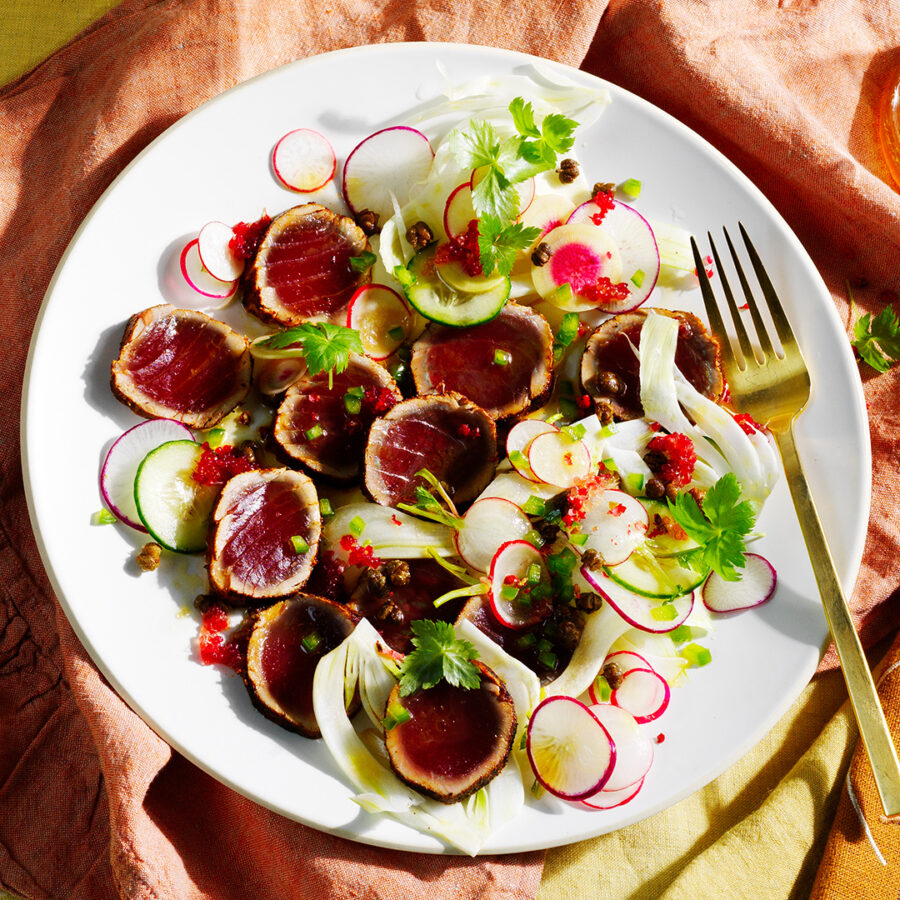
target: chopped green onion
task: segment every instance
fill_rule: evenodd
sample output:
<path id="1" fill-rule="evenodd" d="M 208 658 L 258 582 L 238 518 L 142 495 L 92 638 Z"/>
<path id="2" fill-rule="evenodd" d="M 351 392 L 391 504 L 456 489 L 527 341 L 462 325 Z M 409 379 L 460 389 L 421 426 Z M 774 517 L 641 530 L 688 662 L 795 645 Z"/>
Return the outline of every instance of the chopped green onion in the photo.
<path id="1" fill-rule="evenodd" d="M 494 350 L 493 359 L 493 364 L 501 366 L 506 366 L 510 364 L 512 360 L 512 354 L 508 351 L 502 350 L 498 348 Z"/>
<path id="2" fill-rule="evenodd" d="M 577 564 L 578 558 L 574 552 L 566 548 L 559 552 L 548 556 L 545 561 L 548 568 L 553 574 L 568 576 L 571 575 Z"/>
<path id="3" fill-rule="evenodd" d="M 659 606 L 653 607 L 650 610 L 651 617 L 657 621 L 670 621 L 678 617 L 678 610 L 671 604 L 664 604 Z"/>
<path id="4" fill-rule="evenodd" d="M 625 475 L 624 480 L 625 486 L 628 491 L 634 495 L 640 494 L 644 486 L 645 476 L 641 473 L 629 473 Z"/>
<path id="5" fill-rule="evenodd" d="M 677 653 L 688 661 L 688 663 L 695 667 L 701 667 L 707 665 L 711 660 L 711 653 L 709 649 L 695 643 L 691 643 L 681 648 Z"/>
<path id="6" fill-rule="evenodd" d="M 554 425 L 563 418 L 563 414 L 560 412 L 558 412 L 547 418 L 546 423 L 549 425 Z"/>
<path id="7" fill-rule="evenodd" d="M 346 412 L 350 415 L 358 415 L 361 411 L 362 401 L 359 397 L 353 396 L 348 392 L 344 396 L 343 401 Z"/>
<path id="8" fill-rule="evenodd" d="M 535 585 L 539 583 L 541 579 L 541 566 L 537 563 L 531 563 L 528 568 L 526 578 L 527 583 L 531 585 Z"/>
<path id="9" fill-rule="evenodd" d="M 533 529 L 524 535 L 524 540 L 530 543 L 539 550 L 543 546 L 545 542 L 540 534 L 537 530 Z"/>
<path id="10" fill-rule="evenodd" d="M 324 430 L 321 425 L 317 423 L 313 426 L 305 431 L 305 436 L 308 441 L 313 441 L 324 435 Z"/>
<path id="11" fill-rule="evenodd" d="M 388 330 L 387 335 L 393 341 L 398 342 L 402 342 L 405 336 L 405 330 L 400 326 L 394 326 Z"/>
<path id="12" fill-rule="evenodd" d="M 377 258 L 374 252 L 368 251 L 363 251 L 361 255 L 348 258 L 350 265 L 353 271 L 359 273 L 367 271 L 375 263 Z"/>
<path id="13" fill-rule="evenodd" d="M 321 498 L 319 502 L 320 515 L 323 517 L 329 517 L 334 515 L 334 511 L 331 502 L 328 498 Z"/>
<path id="14" fill-rule="evenodd" d="M 630 279 L 633 284 L 637 287 L 641 287 L 644 280 L 645 275 L 644 271 L 639 269 L 634 272 Z"/>
<path id="15" fill-rule="evenodd" d="M 553 670 L 556 666 L 557 662 L 557 658 L 556 654 L 549 650 L 540 653 L 538 657 L 539 661 L 547 668 Z"/>
<path id="16" fill-rule="evenodd" d="M 558 405 L 562 415 L 566 419 L 571 420 L 577 418 L 579 410 L 575 402 L 571 398 L 559 397 Z"/>
<path id="17" fill-rule="evenodd" d="M 517 643 L 518 647 L 525 649 L 533 646 L 537 643 L 537 639 L 534 633 L 528 633 L 518 638 Z"/>
<path id="18" fill-rule="evenodd" d="M 586 429 L 584 425 L 580 423 L 564 426 L 560 429 L 574 442 L 582 441 L 586 434 Z"/>
<path id="19" fill-rule="evenodd" d="M 548 299 L 555 305 L 563 306 L 568 303 L 572 303 L 574 295 L 570 283 L 564 283 L 554 290 Z"/>
<path id="20" fill-rule="evenodd" d="M 383 720 L 382 723 L 386 731 L 389 731 L 398 725 L 402 724 L 410 720 L 412 716 L 410 712 L 398 702 L 389 705 L 386 711 L 386 716 Z"/>
<path id="21" fill-rule="evenodd" d="M 526 500 L 522 506 L 522 510 L 529 516 L 543 517 L 546 512 L 546 504 L 543 499 L 535 495 L 531 495 Z"/>
<path id="22" fill-rule="evenodd" d="M 394 266 L 392 274 L 397 281 L 404 287 L 411 287 L 417 283 L 417 280 L 414 274 L 405 266 L 399 264 Z"/>
<path id="23" fill-rule="evenodd" d="M 519 589 L 515 584 L 503 584 L 500 590 L 500 598 L 509 602 L 513 601 L 518 597 Z"/>
<path id="24" fill-rule="evenodd" d="M 607 679 L 602 674 L 597 676 L 594 682 L 594 691 L 599 701 L 604 703 L 609 701 L 612 693 L 612 689 Z"/>
<path id="25" fill-rule="evenodd" d="M 690 626 L 682 624 L 670 632 L 668 634 L 672 641 L 676 643 L 681 643 L 690 639 L 692 635 Z"/>
<path id="26" fill-rule="evenodd" d="M 613 472 L 618 472 L 618 466 L 612 458 L 606 458 L 602 460 L 602 464 L 608 471 Z"/>
<path id="27" fill-rule="evenodd" d="M 309 551 L 309 543 L 301 536 L 295 535 L 289 538 L 296 554 L 303 554 Z"/>
<path id="28" fill-rule="evenodd" d="M 571 312 L 565 314 L 562 319 L 553 344 L 554 361 L 558 361 L 569 346 L 578 335 L 580 320 L 577 313 Z M 568 293 L 571 295 L 571 288 Z"/>
<path id="29" fill-rule="evenodd" d="M 388 368 L 389 373 L 395 381 L 399 381 L 403 378 L 407 371 L 407 367 L 404 362 L 398 360 L 390 365 Z"/>
<path id="30" fill-rule="evenodd" d="M 587 543 L 589 536 L 586 534 L 571 534 L 570 537 L 570 541 L 577 546 L 583 546 Z"/>
<path id="31" fill-rule="evenodd" d="M 347 395 L 355 397 L 362 399 L 365 394 L 365 389 L 360 385 L 355 385 L 347 389 L 346 394 Z"/>
<path id="32" fill-rule="evenodd" d="M 637 198 L 640 194 L 642 189 L 642 185 L 641 181 L 630 177 L 619 185 L 619 190 L 627 196 L 631 198 Z"/>
<path id="33" fill-rule="evenodd" d="M 537 649 L 541 652 L 546 652 L 552 649 L 553 646 L 552 643 L 544 638 L 543 638 L 538 641 Z"/>
<path id="34" fill-rule="evenodd" d="M 103 508 L 91 514 L 91 525 L 103 525 L 116 523 L 117 519 L 116 517 L 109 509 Z"/>
<path id="35" fill-rule="evenodd" d="M 527 459 L 522 452 L 518 450 L 509 451 L 508 457 L 511 463 L 518 468 L 519 467 L 525 468 L 526 470 L 530 468 Z"/>
<path id="36" fill-rule="evenodd" d="M 226 432 L 224 428 L 217 427 L 209 430 L 207 433 L 207 442 L 210 448 L 214 449 L 222 445 Z"/>
<path id="37" fill-rule="evenodd" d="M 365 521 L 359 516 L 355 516 L 349 523 L 349 528 L 352 535 L 356 537 L 360 537 L 365 529 L 366 525 Z"/>
<path id="38" fill-rule="evenodd" d="M 303 637 L 301 641 L 302 645 L 308 652 L 312 652 L 319 646 L 322 641 L 321 636 L 316 631 L 312 631 Z"/>

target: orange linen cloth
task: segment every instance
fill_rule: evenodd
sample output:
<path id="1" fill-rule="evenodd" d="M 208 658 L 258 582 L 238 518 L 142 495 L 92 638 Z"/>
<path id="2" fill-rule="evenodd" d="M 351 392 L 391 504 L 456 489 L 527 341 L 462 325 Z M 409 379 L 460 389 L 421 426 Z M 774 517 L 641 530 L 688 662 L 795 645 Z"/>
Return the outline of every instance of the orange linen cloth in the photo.
<path id="1" fill-rule="evenodd" d="M 889 49 L 900 45 L 900 24 L 887 9 L 859 0 L 832 3 L 716 0 L 620 0 L 553 4 L 424 0 L 388 5 L 378 0 L 268 0 L 183 0 L 128 0 L 33 72 L 0 91 L 0 279 L 2 298 L 0 384 L 20 386 L 30 332 L 52 272 L 78 223 L 115 175 L 149 141 L 195 105 L 246 78 L 285 62 L 348 45 L 399 40 L 455 40 L 509 47 L 583 66 L 647 97 L 699 130 L 744 169 L 776 203 L 812 254 L 846 319 L 845 279 L 868 279 L 870 287 L 855 291 L 861 308 L 875 311 L 884 303 L 881 291 L 896 287 L 894 264 L 900 239 L 900 201 L 890 187 L 873 138 L 873 101 L 893 62 Z M 51 594 L 28 523 L 17 454 L 19 391 L 5 390 L 0 399 L 0 884 L 28 897 L 112 898 L 381 897 L 534 897 L 540 876 L 541 854 L 479 860 L 416 856 L 341 841 L 280 818 L 229 791 L 175 754 L 114 694 L 85 655 Z M 897 626 L 895 559 L 898 551 L 897 370 L 879 377 L 866 370 L 875 466 L 872 524 L 855 600 L 867 644 Z"/>

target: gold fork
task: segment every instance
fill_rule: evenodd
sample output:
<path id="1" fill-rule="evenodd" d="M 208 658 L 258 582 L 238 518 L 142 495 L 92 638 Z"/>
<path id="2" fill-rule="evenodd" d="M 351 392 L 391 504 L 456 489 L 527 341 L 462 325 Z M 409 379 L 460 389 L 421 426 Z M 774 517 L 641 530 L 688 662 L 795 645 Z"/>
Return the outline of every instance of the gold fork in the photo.
<path id="1" fill-rule="evenodd" d="M 900 762 L 881 708 L 876 689 L 844 596 L 794 441 L 793 423 L 808 401 L 810 390 L 809 374 L 796 339 L 768 275 L 742 224 L 739 228 L 784 354 L 777 355 L 727 230 L 725 237 L 758 339 L 761 359 L 755 354 L 711 235 L 709 240 L 744 362 L 737 361 L 696 242 L 691 242 L 703 299 L 713 332 L 720 340 L 723 364 L 734 409 L 769 427 L 781 454 L 788 483 L 859 728 L 873 770 L 884 810 L 888 816 L 900 815 Z"/>

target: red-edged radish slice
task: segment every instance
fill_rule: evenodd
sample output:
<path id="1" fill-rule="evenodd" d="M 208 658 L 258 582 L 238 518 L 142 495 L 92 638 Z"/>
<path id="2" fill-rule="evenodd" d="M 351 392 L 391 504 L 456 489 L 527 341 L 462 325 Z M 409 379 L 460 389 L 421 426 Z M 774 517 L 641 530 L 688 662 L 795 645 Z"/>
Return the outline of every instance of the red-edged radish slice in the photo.
<path id="1" fill-rule="evenodd" d="M 330 143 L 323 135 L 311 129 L 303 128 L 286 133 L 275 145 L 272 155 L 272 163 L 274 174 L 283 185 L 291 190 L 302 193 L 314 192 L 325 186 L 333 177 L 336 167 L 336 156 Z"/>
<path id="2" fill-rule="evenodd" d="M 101 469 L 100 486 L 103 499 L 111 511 L 124 523 L 141 532 L 147 531 L 139 517 L 134 497 L 136 474 L 139 466 L 149 452 L 170 441 L 193 440 L 193 434 L 187 426 L 170 419 L 151 419 L 134 426 L 119 437 L 110 448 Z"/>
<path id="3" fill-rule="evenodd" d="M 411 331 L 413 320 L 409 307 L 397 292 L 385 285 L 373 283 L 361 286 L 351 298 L 347 314 L 347 327 L 356 329 L 359 333 L 366 355 L 377 361 L 384 361 L 403 343 Z"/>
<path id="4" fill-rule="evenodd" d="M 539 435 L 532 440 L 528 448 L 527 459 L 532 472 L 538 480 L 564 488 L 572 487 L 576 482 L 587 477 L 591 470 L 591 458 L 589 449 L 583 441 L 574 441 L 565 433 L 559 431 Z"/>
<path id="5" fill-rule="evenodd" d="M 525 454 L 532 440 L 541 434 L 559 432 L 558 427 L 540 419 L 524 419 L 514 425 L 507 437 L 506 445 L 507 455 L 516 452 Z"/>
<path id="6" fill-rule="evenodd" d="M 448 238 L 454 237 L 466 231 L 471 220 L 477 218 L 472 201 L 471 188 L 471 181 L 458 185 L 449 195 L 444 208 L 443 219 L 444 230 Z"/>
<path id="7" fill-rule="evenodd" d="M 613 286 L 623 281 L 623 272 L 618 248 L 612 238 L 601 229 L 589 223 L 567 224 L 551 230 L 543 239 L 551 253 L 550 260 L 543 266 L 532 265 L 532 277 L 535 288 L 544 299 L 566 310 L 579 312 L 597 309 L 604 312 L 613 310 L 606 304 L 600 305 L 586 292 L 601 279 L 608 279 Z"/>
<path id="8" fill-rule="evenodd" d="M 558 194 L 544 194 L 535 197 L 528 209 L 524 211 L 520 217 L 521 224 L 526 227 L 536 227 L 541 229 L 541 236 L 537 239 L 540 241 L 547 233 L 565 223 L 573 211 L 572 203 L 564 197 Z"/>
<path id="9" fill-rule="evenodd" d="M 651 766 L 654 756 L 654 746 L 652 741 L 644 732 L 630 713 L 617 706 L 602 704 L 589 707 L 590 711 L 605 728 L 616 748 L 616 756 L 615 765 L 604 787 L 607 791 L 619 791 L 634 785 L 645 777 Z"/>
<path id="10" fill-rule="evenodd" d="M 490 577 L 491 587 L 489 597 L 492 611 L 500 624 L 513 629 L 522 629 L 534 624 L 547 616 L 549 599 L 536 602 L 530 601 L 527 588 L 520 588 L 517 596 L 510 598 L 504 596 L 505 591 L 527 581 L 532 565 L 538 566 L 540 577 L 539 584 L 548 584 L 549 576 L 542 555 L 532 544 L 524 540 L 512 540 L 502 544 L 494 555 L 490 567 Z"/>
<path id="11" fill-rule="evenodd" d="M 777 575 L 773 566 L 763 557 L 757 554 L 747 553 L 745 567 L 737 571 L 741 579 L 737 581 L 727 581 L 715 572 L 710 573 L 702 589 L 703 604 L 712 612 L 727 613 L 752 608 L 768 601 L 774 594 L 777 583 Z"/>
<path id="12" fill-rule="evenodd" d="M 588 692 L 592 703 L 611 702 L 602 700 L 598 695 L 598 681 L 603 675 L 603 671 L 608 664 L 613 663 L 617 667 L 619 676 L 623 677 L 630 671 L 634 669 L 647 669 L 654 671 L 653 666 L 642 656 L 632 651 L 617 651 L 606 656 L 600 672 L 594 682 L 590 685 Z"/>
<path id="13" fill-rule="evenodd" d="M 644 540 L 649 526 L 649 517 L 643 503 L 621 490 L 609 489 L 592 498 L 585 515 L 579 525 L 580 532 L 588 537 L 583 549 L 591 549 L 600 554 L 606 565 L 613 566 L 625 561 Z"/>
<path id="14" fill-rule="evenodd" d="M 596 715 L 580 701 L 566 696 L 551 696 L 542 701 L 535 709 L 530 718 L 526 738 L 527 754 L 537 780 L 550 793 L 567 800 L 577 800 L 595 796 L 608 782 L 617 760 L 617 749 L 607 730 Z"/>
<path id="15" fill-rule="evenodd" d="M 688 592 L 668 602 L 676 611 L 675 617 L 669 620 L 658 620 L 653 617 L 651 610 L 660 605 L 661 601 L 636 594 L 614 581 L 601 570 L 596 571 L 583 567 L 581 571 L 586 580 L 610 603 L 619 615 L 633 626 L 650 633 L 668 633 L 684 623 L 693 608 L 694 600 L 694 592 Z"/>
<path id="16" fill-rule="evenodd" d="M 660 266 L 659 252 L 653 229 L 644 217 L 633 208 L 618 201 L 614 201 L 614 206 L 601 217 L 598 227 L 609 235 L 618 248 L 621 263 L 622 281 L 629 286 L 629 296 L 614 306 L 604 306 L 606 312 L 621 312 L 636 308 L 645 301 L 655 286 L 659 276 Z M 597 215 L 599 207 L 591 200 L 578 207 L 571 215 L 567 224 L 577 224 L 592 223 L 592 216 Z"/>
<path id="17" fill-rule="evenodd" d="M 463 518 L 463 522 L 455 537 L 457 549 L 466 564 L 477 571 L 489 572 L 496 553 L 504 542 L 523 538 L 533 529 L 530 520 L 520 507 L 508 500 L 499 498 L 484 498 L 473 503 Z"/>
<path id="18" fill-rule="evenodd" d="M 198 293 L 206 297 L 219 300 L 229 299 L 234 295 L 237 287 L 238 281 L 226 282 L 214 277 L 203 265 L 199 252 L 198 239 L 194 239 L 187 244 L 182 251 L 180 258 L 180 267 L 182 275 L 190 287 Z"/>
<path id="19" fill-rule="evenodd" d="M 623 805 L 631 800 L 638 794 L 642 787 L 645 779 L 641 779 L 634 785 L 615 791 L 603 789 L 588 800 L 579 801 L 585 806 L 597 810 L 603 810 L 615 808 Z"/>
<path id="20" fill-rule="evenodd" d="M 229 245 L 234 235 L 232 227 L 222 222 L 212 221 L 202 227 L 198 236 L 198 252 L 203 266 L 214 278 L 227 283 L 235 282 L 242 274 L 245 266 L 245 261 L 236 255 Z"/>
<path id="21" fill-rule="evenodd" d="M 274 396 L 284 392 L 307 372 L 307 366 L 303 358 L 283 358 L 281 359 L 255 359 L 254 364 L 254 379 L 261 394 L 269 396 Z"/>
<path id="22" fill-rule="evenodd" d="M 355 215 L 366 209 L 378 214 L 382 224 L 394 215 L 393 197 L 401 207 L 406 204 L 412 186 L 425 179 L 432 164 L 433 152 L 426 135 L 408 126 L 395 126 L 378 131 L 362 140 L 350 153 L 344 165 L 342 189 L 345 200 Z"/>
<path id="23" fill-rule="evenodd" d="M 637 668 L 625 673 L 619 686 L 612 691 L 610 702 L 614 705 L 622 708 L 632 714 L 638 723 L 645 723 L 657 719 L 668 707 L 670 699 L 670 689 L 667 681 L 653 670 Z"/>

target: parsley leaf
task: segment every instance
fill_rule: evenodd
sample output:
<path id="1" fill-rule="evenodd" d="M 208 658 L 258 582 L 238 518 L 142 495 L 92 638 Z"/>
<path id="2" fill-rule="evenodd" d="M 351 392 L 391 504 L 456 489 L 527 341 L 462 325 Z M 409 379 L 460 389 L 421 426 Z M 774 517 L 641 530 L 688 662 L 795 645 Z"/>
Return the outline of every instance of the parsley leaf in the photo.
<path id="1" fill-rule="evenodd" d="M 505 167 L 515 158 L 515 148 L 509 140 L 503 142 L 492 125 L 485 121 L 471 120 L 469 130 L 455 129 L 450 136 L 450 147 L 458 163 L 466 169 L 482 169 L 481 179 L 472 191 L 473 207 L 478 215 L 493 215 L 504 221 L 512 221 L 518 214 L 519 196 L 505 173 Z"/>
<path id="2" fill-rule="evenodd" d="M 500 275 L 509 275 L 512 270 L 518 251 L 527 249 L 540 235 L 540 229 L 535 227 L 526 227 L 518 223 L 504 226 L 497 217 L 488 215 L 480 217 L 478 228 L 478 244 L 481 265 L 485 276 L 489 275 L 496 269 Z"/>
<path id="3" fill-rule="evenodd" d="M 523 97 L 515 97 L 509 106 L 509 110 L 512 116 L 514 125 L 519 134 L 523 136 L 539 138 L 541 134 L 535 123 L 532 105 L 530 102 L 526 102 Z"/>
<path id="4" fill-rule="evenodd" d="M 519 164 L 514 171 L 508 173 L 511 181 L 518 182 L 555 167 L 558 154 L 568 152 L 574 144 L 574 130 L 578 127 L 578 123 L 560 114 L 550 114 L 544 117 L 539 129 L 535 123 L 533 110 L 530 102 L 526 102 L 521 98 L 515 98 L 509 107 L 515 127 L 520 136 L 518 141 L 517 156 L 529 165 Z"/>
<path id="5" fill-rule="evenodd" d="M 669 512 L 681 528 L 700 546 L 681 555 L 681 559 L 697 571 L 714 570 L 727 581 L 736 581 L 739 577 L 736 569 L 744 566 L 745 537 L 750 533 L 755 521 L 754 510 L 748 501 L 739 501 L 741 491 L 739 482 L 733 473 L 726 473 L 705 494 L 701 508 L 690 493 L 679 494 L 674 503 L 668 501 Z"/>
<path id="6" fill-rule="evenodd" d="M 348 366 L 351 353 L 364 354 L 359 331 L 339 325 L 323 322 L 321 323 L 305 323 L 271 336 L 260 344 L 273 349 L 280 349 L 300 344 L 309 372 L 313 375 L 323 372 L 329 372 L 329 390 L 333 384 L 333 374 L 343 372 Z"/>
<path id="7" fill-rule="evenodd" d="M 418 691 L 431 688 L 438 684 L 442 678 L 452 685 L 472 689 L 479 688 L 481 679 L 480 671 L 472 661 L 479 655 L 471 642 L 456 638 L 452 624 L 437 620 L 420 619 L 412 622 L 413 642 L 416 649 L 405 657 L 400 670 L 400 694 L 405 697 Z"/>
<path id="8" fill-rule="evenodd" d="M 900 322 L 891 305 L 888 305 L 873 319 L 869 313 L 864 314 L 854 324 L 852 344 L 856 349 L 861 359 L 877 371 L 882 373 L 887 371 L 892 365 L 900 360 Z"/>

